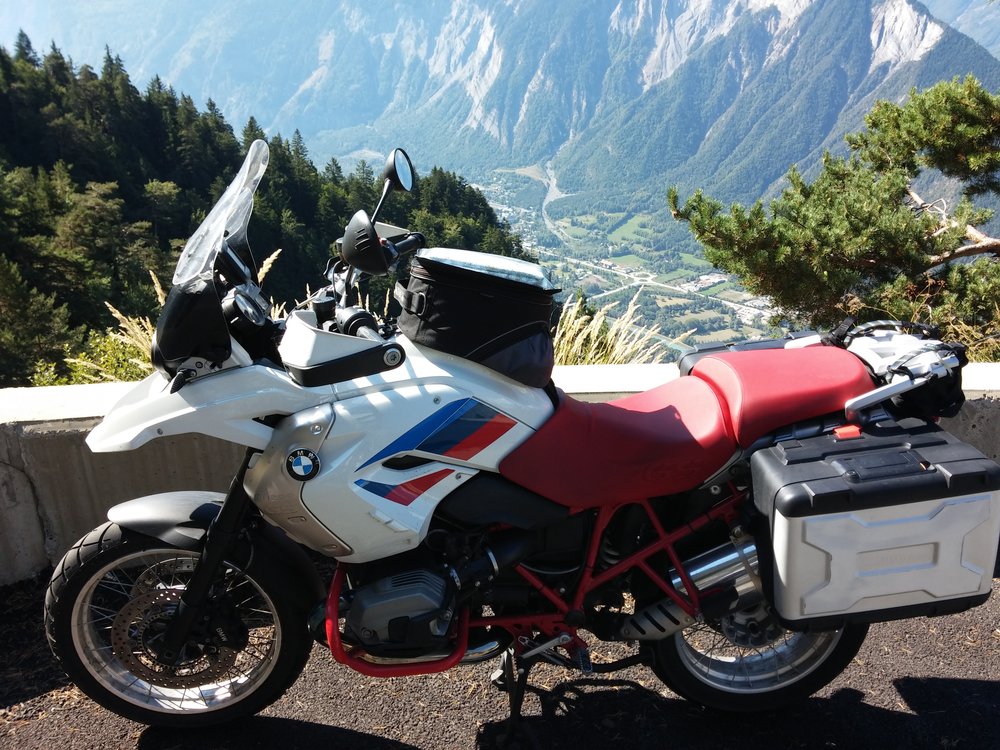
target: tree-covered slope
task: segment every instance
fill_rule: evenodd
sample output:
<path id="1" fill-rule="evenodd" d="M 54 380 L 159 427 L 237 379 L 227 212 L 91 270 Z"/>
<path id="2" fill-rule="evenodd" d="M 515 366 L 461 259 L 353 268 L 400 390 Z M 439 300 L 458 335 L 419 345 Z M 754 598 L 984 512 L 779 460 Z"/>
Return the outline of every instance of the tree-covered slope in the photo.
<path id="1" fill-rule="evenodd" d="M 628 110 L 609 122 L 597 124 L 563 151 L 557 163 L 561 186 L 572 191 L 588 191 L 598 202 L 602 193 L 617 190 L 614 175 L 623 174 L 634 187 L 656 184 L 656 199 L 666 181 L 688 189 L 704 187 L 725 200 L 750 201 L 769 191 L 791 165 L 800 164 L 805 170 L 818 163 L 823 149 L 843 150 L 843 134 L 859 128 L 863 117 L 876 99 L 902 100 L 914 86 L 920 88 L 970 72 L 991 89 L 1000 88 L 1000 63 L 968 38 L 946 27 L 917 59 L 881 58 L 873 39 L 873 6 L 853 0 L 831 0 L 810 5 L 784 37 L 773 34 L 776 11 L 745 16 L 729 34 L 703 47 L 670 78 L 643 94 Z M 909 41 L 920 45 L 921 36 Z"/>
<path id="2" fill-rule="evenodd" d="M 271 153 L 268 171 L 258 193 L 249 234 L 259 261 L 279 248 L 283 252 L 266 279 L 265 292 L 281 302 L 303 299 L 307 287 L 319 288 L 332 244 L 356 209 L 373 209 L 378 195 L 374 169 L 363 160 L 346 176 L 336 160 L 329 160 L 321 171 L 311 160 L 301 134 L 267 136 L 252 116 L 238 136 L 211 100 L 204 111 L 155 78 L 142 93 L 133 84 L 120 59 L 107 52 L 99 72 L 85 64 L 76 69 L 54 45 L 44 56 L 36 52 L 28 36 L 21 34 L 12 53 L 0 46 L 0 385 L 26 384 L 37 361 L 58 362 L 81 347 L 90 331 L 101 331 L 114 322 L 107 303 L 128 315 L 155 315 L 157 304 L 151 273 L 167 288 L 179 250 L 236 171 L 251 139 L 267 138 Z M 500 220 L 483 196 L 455 173 L 435 168 L 408 194 L 395 196 L 385 211 L 386 220 L 423 230 L 431 242 L 508 254 L 521 254 L 520 242 Z"/>

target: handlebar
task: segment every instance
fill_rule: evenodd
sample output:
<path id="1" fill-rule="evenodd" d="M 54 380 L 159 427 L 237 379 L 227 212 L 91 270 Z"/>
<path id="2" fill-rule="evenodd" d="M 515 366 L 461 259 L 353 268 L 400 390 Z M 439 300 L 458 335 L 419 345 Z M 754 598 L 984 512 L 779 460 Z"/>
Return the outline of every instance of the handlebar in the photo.
<path id="1" fill-rule="evenodd" d="M 393 260 L 397 259 L 405 254 L 426 246 L 426 239 L 422 233 L 416 232 L 412 232 L 405 238 L 397 242 L 393 243 L 386 241 L 387 245 L 396 256 Z"/>
<path id="2" fill-rule="evenodd" d="M 372 314 L 361 307 L 351 307 L 341 308 L 336 311 L 336 321 L 338 329 L 344 334 L 368 339 L 382 344 L 385 340 L 377 330 L 378 323 Z"/>
<path id="3" fill-rule="evenodd" d="M 377 330 L 369 326 L 363 325 L 359 325 L 354 328 L 353 335 L 373 341 L 381 343 L 385 341 L 384 340 Z"/>
<path id="4" fill-rule="evenodd" d="M 367 339 L 380 345 L 353 355 L 361 363 L 359 371 L 367 375 L 398 367 L 407 357 L 399 343 L 386 340 L 377 329 L 377 322 L 371 313 L 361 308 L 352 306 L 338 310 L 336 314 L 336 322 L 341 333 Z"/>

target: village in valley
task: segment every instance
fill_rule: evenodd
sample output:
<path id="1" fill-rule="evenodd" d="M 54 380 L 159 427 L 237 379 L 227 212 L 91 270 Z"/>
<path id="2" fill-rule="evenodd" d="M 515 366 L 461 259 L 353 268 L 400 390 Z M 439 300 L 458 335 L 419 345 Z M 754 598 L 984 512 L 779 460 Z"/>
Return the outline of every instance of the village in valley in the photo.
<path id="1" fill-rule="evenodd" d="M 657 229 L 658 218 L 650 215 L 601 214 L 563 215 L 551 203 L 564 195 L 553 189 L 554 176 L 537 169 L 498 172 L 495 183 L 475 185 L 487 196 L 495 211 L 521 236 L 524 248 L 535 255 L 567 296 L 581 292 L 595 309 L 611 305 L 610 317 L 636 299 L 641 324 L 657 328 L 664 342 L 682 339 L 685 344 L 721 343 L 773 334 L 771 320 L 776 313 L 769 299 L 748 294 L 733 277 L 715 270 L 697 251 L 670 251 Z M 533 203 L 541 208 L 524 207 Z"/>

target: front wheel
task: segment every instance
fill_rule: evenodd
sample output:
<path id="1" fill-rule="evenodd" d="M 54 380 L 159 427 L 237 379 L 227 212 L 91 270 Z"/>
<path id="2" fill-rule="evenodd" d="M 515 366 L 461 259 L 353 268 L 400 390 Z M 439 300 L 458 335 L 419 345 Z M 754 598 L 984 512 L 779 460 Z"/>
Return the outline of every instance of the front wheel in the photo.
<path id="1" fill-rule="evenodd" d="M 848 666 L 860 648 L 868 631 L 868 625 L 849 625 L 839 630 L 819 632 L 787 632 L 762 606 L 753 610 L 729 615 L 718 621 L 699 623 L 653 645 L 653 670 L 668 687 L 682 697 L 708 707 L 731 712 L 753 712 L 777 709 L 787 704 L 807 697 L 830 682 Z"/>
<path id="2" fill-rule="evenodd" d="M 165 543 L 108 523 L 86 535 L 66 554 L 53 573 L 45 599 L 45 625 L 50 646 L 70 678 L 92 699 L 120 715 L 146 724 L 188 728 L 219 723 L 256 713 L 282 695 L 302 670 L 311 647 L 305 616 L 282 593 L 281 582 L 268 575 L 265 565 L 251 563 L 245 571 L 229 563 L 224 564 L 213 587 L 203 621 L 196 626 L 175 664 L 159 659 L 157 646 L 199 559 L 199 553 L 175 548 Z"/>

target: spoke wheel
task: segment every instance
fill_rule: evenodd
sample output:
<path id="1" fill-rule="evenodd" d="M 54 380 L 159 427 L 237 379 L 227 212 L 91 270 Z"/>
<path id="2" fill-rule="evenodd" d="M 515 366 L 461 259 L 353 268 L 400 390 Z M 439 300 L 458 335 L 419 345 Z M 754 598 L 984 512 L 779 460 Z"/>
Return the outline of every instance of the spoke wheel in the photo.
<path id="1" fill-rule="evenodd" d="M 736 712 L 748 712 L 773 709 L 806 697 L 827 684 L 847 667 L 859 649 L 867 633 L 867 625 L 850 625 L 840 630 L 817 632 L 795 632 L 786 630 L 762 606 L 748 611 L 732 614 L 718 621 L 698 623 L 654 645 L 654 671 L 667 686 L 683 697 L 709 707 Z"/>
<path id="2" fill-rule="evenodd" d="M 222 722 L 256 712 L 280 696 L 300 672 L 311 647 L 303 616 L 282 599 L 278 583 L 226 563 L 212 590 L 210 604 L 174 664 L 159 658 L 159 645 L 200 557 L 196 552 L 171 548 L 163 543 L 108 524 L 89 534 L 70 551 L 55 571 L 46 599 L 46 628 L 52 648 L 73 681 L 93 699 L 120 714 L 145 723 L 190 726 Z"/>

